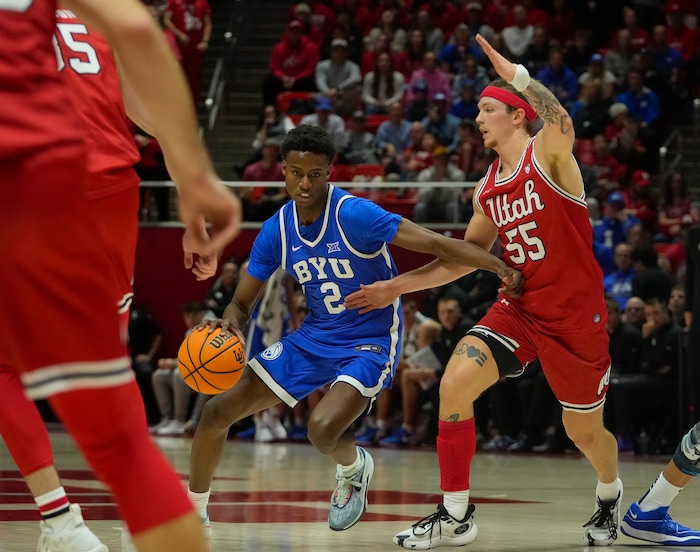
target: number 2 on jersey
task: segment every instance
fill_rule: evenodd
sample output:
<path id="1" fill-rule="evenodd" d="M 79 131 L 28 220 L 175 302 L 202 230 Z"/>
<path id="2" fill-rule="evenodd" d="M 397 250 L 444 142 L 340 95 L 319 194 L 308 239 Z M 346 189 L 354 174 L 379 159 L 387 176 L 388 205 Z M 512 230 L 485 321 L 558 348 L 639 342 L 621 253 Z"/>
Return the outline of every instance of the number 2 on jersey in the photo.
<path id="1" fill-rule="evenodd" d="M 537 261 L 542 259 L 546 256 L 546 251 L 543 243 L 540 238 L 530 233 L 538 228 L 536 221 L 531 221 L 519 225 L 515 228 L 508 230 L 505 234 L 508 239 L 508 243 L 504 248 L 509 252 L 511 252 L 510 259 L 516 266 L 525 263 L 528 258 L 533 261 Z"/>

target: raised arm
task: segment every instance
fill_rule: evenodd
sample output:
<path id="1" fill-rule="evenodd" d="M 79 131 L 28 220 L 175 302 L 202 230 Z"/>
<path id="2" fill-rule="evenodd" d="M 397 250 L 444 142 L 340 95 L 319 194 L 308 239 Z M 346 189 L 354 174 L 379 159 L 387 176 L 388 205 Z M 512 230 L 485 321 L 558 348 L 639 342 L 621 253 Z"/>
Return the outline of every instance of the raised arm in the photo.
<path id="1" fill-rule="evenodd" d="M 535 153 L 559 186 L 576 196 L 583 192 L 583 184 L 579 169 L 572 155 L 575 138 L 572 120 L 568 113 L 552 93 L 542 84 L 529 76 L 526 69 L 509 61 L 493 48 L 481 35 L 477 35 L 476 39 L 492 63 L 498 75 L 510 83 L 522 93 L 544 124 L 542 128 L 537 134 L 535 145 Z M 520 86 L 527 83 L 525 89 Z"/>

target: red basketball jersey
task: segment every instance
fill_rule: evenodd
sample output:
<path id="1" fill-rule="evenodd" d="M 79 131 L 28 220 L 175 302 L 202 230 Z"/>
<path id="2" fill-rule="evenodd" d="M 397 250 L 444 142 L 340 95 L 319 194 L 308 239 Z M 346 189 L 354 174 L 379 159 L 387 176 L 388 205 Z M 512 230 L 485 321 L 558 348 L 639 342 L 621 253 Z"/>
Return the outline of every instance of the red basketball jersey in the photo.
<path id="1" fill-rule="evenodd" d="M 81 143 L 82 137 L 71 101 L 56 69 L 56 60 L 52 39 L 55 23 L 56 0 L 0 0 L 0 160 L 26 156 L 36 151 L 51 147 L 69 146 L 74 147 Z M 1 182 L 2 185 L 16 186 L 14 182 Z"/>
<path id="2" fill-rule="evenodd" d="M 546 173 L 534 156 L 535 137 L 529 142 L 513 175 L 500 179 L 500 159 L 493 162 L 476 193 L 476 198 L 481 209 L 497 225 L 503 252 L 503 260 L 510 266 L 522 272 L 525 279 L 524 292 L 520 298 L 513 300 L 530 317 L 536 326 L 549 333 L 588 332 L 606 322 L 607 314 L 604 299 L 602 272 L 593 254 L 591 227 L 584 193 L 577 197 L 563 190 Z"/>
<path id="3" fill-rule="evenodd" d="M 189 48 L 194 48 L 203 38 L 204 18 L 211 14 L 211 8 L 206 0 L 169 0 L 167 8 L 172 14 L 172 22 L 179 30 L 185 32 L 190 38 Z"/>
<path id="4" fill-rule="evenodd" d="M 74 99 L 75 107 L 87 132 L 89 177 L 87 194 L 90 199 L 102 197 L 130 188 L 138 187 L 139 179 L 132 167 L 141 158 L 129 128 L 121 93 L 119 78 L 111 46 L 96 31 L 90 30 L 69 10 L 59 9 L 56 13 L 56 34 L 58 69 L 64 78 L 68 79 L 68 86 Z"/>

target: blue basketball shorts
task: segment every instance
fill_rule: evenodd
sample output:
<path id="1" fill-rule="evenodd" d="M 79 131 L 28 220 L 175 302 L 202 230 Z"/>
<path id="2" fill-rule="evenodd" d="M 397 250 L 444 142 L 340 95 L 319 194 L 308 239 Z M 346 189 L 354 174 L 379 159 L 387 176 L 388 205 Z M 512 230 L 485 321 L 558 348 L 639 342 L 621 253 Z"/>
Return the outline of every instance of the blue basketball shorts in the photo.
<path id="1" fill-rule="evenodd" d="M 383 388 L 390 387 L 395 373 L 396 356 L 386 339 L 379 339 L 377 343 L 373 343 L 341 346 L 322 344 L 310 339 L 300 331 L 296 331 L 269 347 L 249 361 L 249 366 L 278 397 L 290 407 L 295 406 L 297 402 L 328 383 L 344 382 L 356 388 L 361 395 L 371 399 L 375 398 Z"/>

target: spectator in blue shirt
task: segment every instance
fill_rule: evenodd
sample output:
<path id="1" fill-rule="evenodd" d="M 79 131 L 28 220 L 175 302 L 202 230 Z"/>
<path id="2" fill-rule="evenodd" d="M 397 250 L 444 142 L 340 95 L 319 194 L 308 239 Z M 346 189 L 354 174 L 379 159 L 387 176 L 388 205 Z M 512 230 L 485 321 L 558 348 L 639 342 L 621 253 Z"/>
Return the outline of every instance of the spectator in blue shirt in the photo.
<path id="1" fill-rule="evenodd" d="M 478 99 L 476 91 L 476 83 L 470 79 L 464 78 L 461 82 L 460 92 L 450 109 L 450 113 L 460 119 L 468 118 L 474 120 L 477 118 L 479 112 L 478 103 Z"/>
<path id="2" fill-rule="evenodd" d="M 471 33 L 467 24 L 461 23 L 454 30 L 451 43 L 443 47 L 438 56 L 438 60 L 444 72 L 453 77 L 459 73 L 465 60 L 469 56 L 478 57 L 481 53 L 480 47 L 474 43 L 470 42 Z"/>
<path id="3" fill-rule="evenodd" d="M 625 104 L 627 107 L 629 116 L 641 122 L 642 127 L 650 127 L 655 123 L 659 115 L 659 101 L 657 95 L 650 89 L 644 86 L 644 76 L 638 68 L 633 67 L 627 70 L 627 81 L 628 89 L 617 96 L 616 101 Z"/>
<path id="4" fill-rule="evenodd" d="M 564 63 L 563 54 L 561 50 L 554 48 L 550 51 L 548 65 L 536 75 L 536 79 L 548 88 L 556 97 L 565 109 L 570 110 L 577 97 L 578 87 L 578 80 L 576 74 L 568 67 Z"/>
<path id="5" fill-rule="evenodd" d="M 428 133 L 434 135 L 438 143 L 446 147 L 453 152 L 458 142 L 457 127 L 461 119 L 449 113 L 447 99 L 445 95 L 441 93 L 434 94 L 432 104 L 427 115 L 422 121 Z"/>
<path id="6" fill-rule="evenodd" d="M 389 105 L 388 112 L 388 119 L 380 124 L 375 134 L 375 143 L 377 150 L 381 151 L 382 159 L 382 163 L 387 169 L 387 174 L 390 172 L 400 172 L 396 163 L 397 159 L 411 143 L 410 136 L 411 124 L 403 115 L 403 108 L 402 103 L 397 101 Z M 388 170 L 391 168 L 395 170 Z"/>
<path id="7" fill-rule="evenodd" d="M 630 229 L 635 225 L 640 223 L 639 219 L 629 214 L 625 209 L 625 198 L 621 192 L 615 191 L 608 195 L 607 202 L 607 212 L 603 218 L 599 221 L 595 221 L 593 226 L 594 234 L 594 240 L 603 244 L 611 248 L 622 242 L 627 240 L 627 236 Z"/>
<path id="8" fill-rule="evenodd" d="M 614 262 L 616 270 L 604 277 L 604 288 L 605 294 L 615 299 L 619 305 L 620 309 L 624 310 L 628 299 L 632 296 L 632 281 L 636 273 L 632 263 L 631 252 L 632 248 L 626 241 L 615 245 Z"/>

